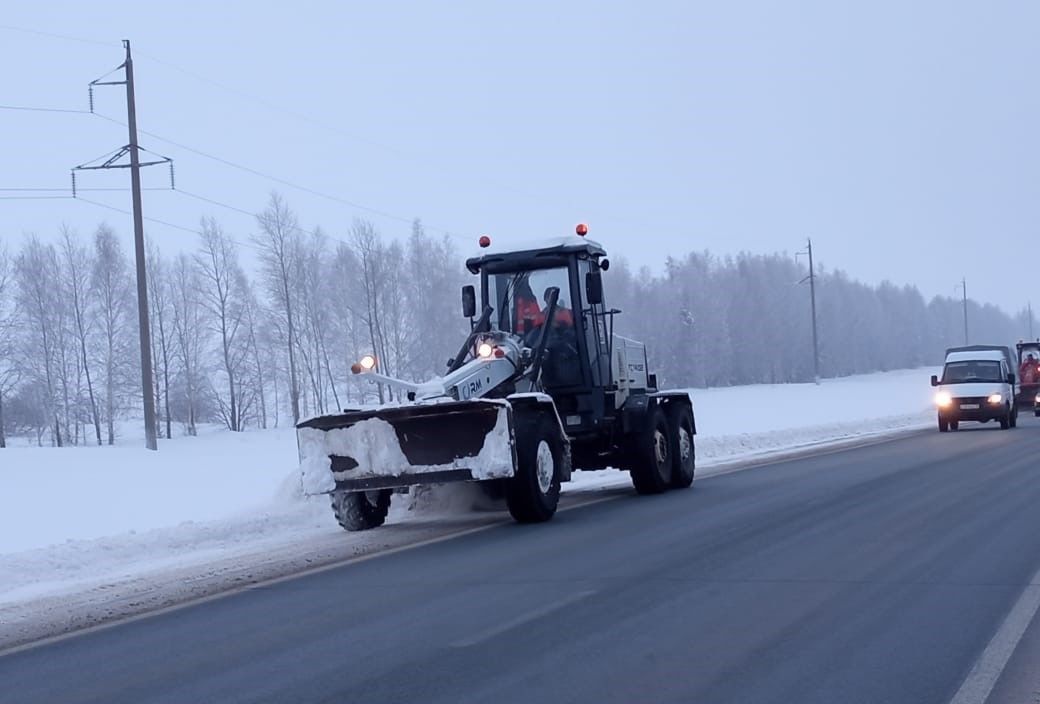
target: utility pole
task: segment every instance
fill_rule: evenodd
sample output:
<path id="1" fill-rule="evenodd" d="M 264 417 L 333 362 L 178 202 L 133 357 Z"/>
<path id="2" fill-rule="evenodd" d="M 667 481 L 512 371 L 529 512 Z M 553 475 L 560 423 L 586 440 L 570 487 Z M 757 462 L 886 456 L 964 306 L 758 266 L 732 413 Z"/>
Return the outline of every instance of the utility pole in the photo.
<path id="1" fill-rule="evenodd" d="M 807 248 L 806 252 L 800 252 L 797 254 L 803 254 L 807 253 L 809 265 L 809 275 L 799 283 L 809 282 L 810 288 L 810 294 L 812 325 L 813 358 L 814 364 L 814 382 L 819 386 L 820 380 L 818 339 L 817 328 L 816 297 L 815 296 L 815 279 L 814 264 L 811 238 L 807 238 Z"/>
<path id="2" fill-rule="evenodd" d="M 814 380 L 817 385 L 820 383 L 819 360 L 817 325 L 816 300 L 815 295 L 815 279 L 812 244 L 810 237 L 807 241 L 807 247 L 809 263 L 809 275 L 811 306 L 814 365 Z"/>
<path id="3" fill-rule="evenodd" d="M 964 336 L 964 344 L 969 345 L 968 322 L 968 310 L 966 290 L 966 279 L 962 277 L 962 298 L 963 314 Z"/>
<path id="4" fill-rule="evenodd" d="M 152 367 L 149 310 L 147 298 L 146 260 L 144 239 L 139 155 L 133 67 L 129 40 L 123 40 L 126 51 L 125 68 L 131 172 L 137 287 L 143 402 L 146 442 L 146 448 L 157 451 L 157 436 L 155 422 L 155 405 L 152 387 Z"/>
<path id="5" fill-rule="evenodd" d="M 144 240 L 140 171 L 141 167 L 166 163 L 170 164 L 171 188 L 173 184 L 172 160 L 162 157 L 142 163 L 140 157 L 141 148 L 138 142 L 133 66 L 129 40 L 124 40 L 125 62 L 115 70 L 124 69 L 124 81 L 106 81 L 98 79 L 90 83 L 90 106 L 93 113 L 93 86 L 126 85 L 128 143 L 99 165 L 84 164 L 74 168 L 72 175 L 73 193 L 75 197 L 76 183 L 75 176 L 77 171 L 119 168 L 129 168 L 131 177 L 138 310 L 144 420 L 145 424 L 146 448 L 157 451 L 157 437 L 155 403 L 152 380 L 151 342 L 147 293 L 145 245 Z M 119 163 L 123 157 L 129 157 L 129 163 Z"/>

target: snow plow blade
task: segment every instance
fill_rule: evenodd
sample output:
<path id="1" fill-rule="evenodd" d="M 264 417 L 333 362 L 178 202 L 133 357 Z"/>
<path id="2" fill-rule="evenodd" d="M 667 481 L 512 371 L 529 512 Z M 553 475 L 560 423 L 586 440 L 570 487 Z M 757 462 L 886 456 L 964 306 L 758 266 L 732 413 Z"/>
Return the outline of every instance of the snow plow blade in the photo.
<path id="1" fill-rule="evenodd" d="M 302 421 L 296 426 L 304 494 L 310 495 L 342 491 L 364 491 L 422 484 L 506 478 L 514 475 L 516 462 L 511 405 L 502 401 L 473 400 L 379 408 L 372 410 L 349 410 Z"/>

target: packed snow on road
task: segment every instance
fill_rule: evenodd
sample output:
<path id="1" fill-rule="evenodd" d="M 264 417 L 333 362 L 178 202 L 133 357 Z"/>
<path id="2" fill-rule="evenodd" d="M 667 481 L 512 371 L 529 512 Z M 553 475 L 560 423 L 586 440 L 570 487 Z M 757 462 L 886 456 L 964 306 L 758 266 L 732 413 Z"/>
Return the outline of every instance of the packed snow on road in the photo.
<path id="1" fill-rule="evenodd" d="M 128 590 L 142 590 L 173 581 L 186 585 L 207 577 L 209 589 L 224 579 L 246 580 L 270 574 L 281 558 L 293 557 L 292 569 L 438 535 L 451 530 L 503 520 L 501 509 L 470 511 L 475 492 L 418 492 L 418 496 L 396 496 L 391 509 L 394 525 L 364 534 L 346 534 L 329 517 L 327 497 L 304 497 L 301 487 L 295 432 L 292 428 L 234 433 L 213 428 L 197 437 L 182 437 L 163 442 L 155 454 L 139 447 L 140 441 L 128 433 L 117 447 L 45 448 L 18 446 L 4 450 L 0 470 L 0 616 L 21 617 L 41 604 L 56 608 L 62 595 L 77 595 L 99 604 Z M 761 385 L 692 391 L 698 414 L 697 456 L 699 477 L 709 476 L 720 464 L 805 447 L 894 432 L 933 423 L 928 369 L 872 374 L 810 384 Z M 576 473 L 564 491 L 573 494 L 631 487 L 626 473 L 604 470 Z"/>

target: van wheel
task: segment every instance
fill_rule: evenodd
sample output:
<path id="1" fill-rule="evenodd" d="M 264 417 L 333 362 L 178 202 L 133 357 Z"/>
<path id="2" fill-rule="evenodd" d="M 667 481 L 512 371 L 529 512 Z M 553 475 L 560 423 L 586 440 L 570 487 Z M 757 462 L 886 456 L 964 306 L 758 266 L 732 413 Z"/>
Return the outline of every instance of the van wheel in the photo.
<path id="1" fill-rule="evenodd" d="M 1016 407 L 1012 411 L 1010 421 L 1010 427 L 1013 428 L 1017 427 L 1017 422 L 1018 412 Z"/>
<path id="2" fill-rule="evenodd" d="M 944 433 L 949 431 L 950 425 L 948 421 L 941 416 L 938 416 L 938 426 L 939 432 Z"/>
<path id="3" fill-rule="evenodd" d="M 1011 415 L 1010 411 L 999 419 L 1001 430 L 1008 430 L 1011 426 Z"/>

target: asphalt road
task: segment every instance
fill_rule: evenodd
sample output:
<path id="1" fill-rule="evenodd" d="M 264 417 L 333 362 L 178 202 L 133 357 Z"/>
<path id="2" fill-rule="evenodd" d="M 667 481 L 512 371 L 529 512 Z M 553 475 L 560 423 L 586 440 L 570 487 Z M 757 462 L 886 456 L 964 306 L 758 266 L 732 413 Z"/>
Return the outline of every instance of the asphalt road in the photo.
<path id="1" fill-rule="evenodd" d="M 692 490 L 648 498 L 630 495 L 561 513 L 548 525 L 499 527 L 289 580 L 0 657 L 0 702 L 222 702 L 494 702 L 651 702 L 950 703 L 1040 567 L 1040 423 L 1023 416 L 1019 429 L 1001 432 L 992 424 L 943 435 L 931 432 L 865 447 L 786 461 L 698 481 Z M 1040 688 L 1035 656 L 1040 650 L 1040 628 L 1034 620 L 993 691 L 992 701 L 1032 702 Z"/>

